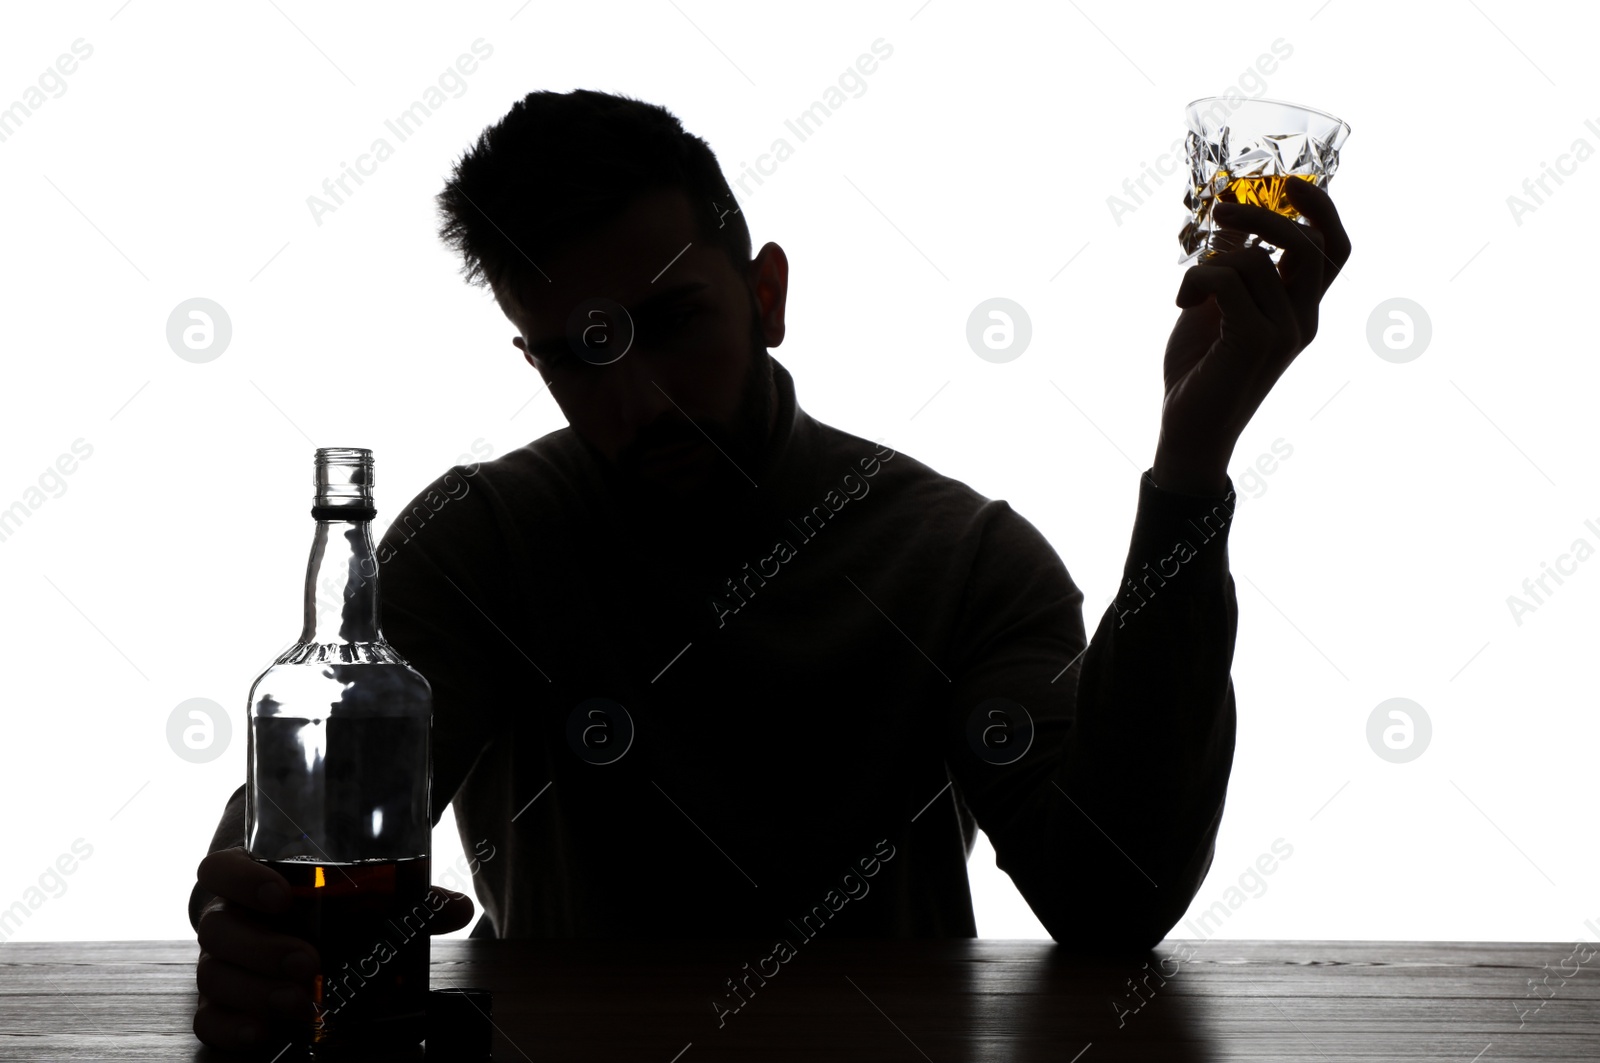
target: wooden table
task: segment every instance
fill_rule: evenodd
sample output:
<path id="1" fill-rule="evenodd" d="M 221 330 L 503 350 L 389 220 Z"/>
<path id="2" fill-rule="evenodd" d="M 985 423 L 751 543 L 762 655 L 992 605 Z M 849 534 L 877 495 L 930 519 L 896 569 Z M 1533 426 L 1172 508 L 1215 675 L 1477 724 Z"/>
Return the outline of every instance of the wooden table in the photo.
<path id="1" fill-rule="evenodd" d="M 494 990 L 495 1061 L 589 1060 L 697 1063 L 707 1060 L 786 1060 L 1107 1063 L 1113 1060 L 1212 1061 L 1478 1060 L 1600 1061 L 1600 944 L 1578 952 L 1569 944 L 1170 941 L 1132 959 L 1068 960 L 1049 942 L 996 940 L 856 941 L 818 936 L 781 964 L 764 966 L 770 976 L 719 1026 L 713 998 L 732 1006 L 726 979 L 743 977 L 773 950 L 769 942 L 446 941 L 433 945 L 433 986 L 485 986 Z M 0 944 L 0 1061 L 217 1060 L 191 1034 L 196 946 L 190 941 Z"/>

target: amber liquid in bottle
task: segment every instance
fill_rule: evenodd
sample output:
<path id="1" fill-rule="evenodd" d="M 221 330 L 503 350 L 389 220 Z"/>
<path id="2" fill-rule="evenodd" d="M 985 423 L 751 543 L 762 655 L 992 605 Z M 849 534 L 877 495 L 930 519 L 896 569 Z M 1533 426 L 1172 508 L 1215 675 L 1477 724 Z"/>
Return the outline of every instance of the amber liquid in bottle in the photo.
<path id="1" fill-rule="evenodd" d="M 321 972 L 316 978 L 313 999 L 317 1014 L 312 1031 L 312 1044 L 332 1041 L 341 1029 L 360 1027 L 363 1041 L 403 1044 L 417 1040 L 414 1027 L 424 1019 L 417 1003 L 425 999 L 429 962 L 428 935 L 434 910 L 428 906 L 429 858 L 330 865 L 301 861 L 266 861 L 291 883 L 291 910 L 276 920 L 276 928 L 313 943 L 321 955 Z"/>

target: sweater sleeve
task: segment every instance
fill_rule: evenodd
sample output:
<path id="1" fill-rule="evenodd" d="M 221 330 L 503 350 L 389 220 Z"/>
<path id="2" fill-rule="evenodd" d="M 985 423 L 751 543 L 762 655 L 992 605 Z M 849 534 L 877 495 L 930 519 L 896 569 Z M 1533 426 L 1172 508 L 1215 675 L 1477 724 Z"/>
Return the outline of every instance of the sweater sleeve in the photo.
<path id="1" fill-rule="evenodd" d="M 1232 762 L 1237 714 L 1230 675 L 1238 608 L 1225 550 L 1235 496 L 1196 497 L 1160 489 L 1146 470 L 1119 593 L 1086 642 L 1080 592 L 1047 539 L 1000 500 L 982 526 L 958 625 L 945 753 L 953 780 L 1008 874 L 1054 940 L 1085 950 L 1147 949 L 1158 943 L 1187 910 L 1210 867 Z"/>

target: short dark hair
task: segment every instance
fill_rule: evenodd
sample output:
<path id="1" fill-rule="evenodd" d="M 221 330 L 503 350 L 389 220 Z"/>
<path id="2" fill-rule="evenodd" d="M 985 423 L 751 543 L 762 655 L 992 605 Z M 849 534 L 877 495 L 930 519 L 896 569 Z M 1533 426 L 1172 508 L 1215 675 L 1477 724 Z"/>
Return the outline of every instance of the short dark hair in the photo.
<path id="1" fill-rule="evenodd" d="M 566 94 L 535 90 L 516 103 L 505 116 L 481 133 L 475 145 L 461 157 L 437 200 L 440 218 L 439 238 L 463 257 L 462 273 L 469 284 L 489 287 L 501 300 L 529 283 L 545 280 L 532 263 L 572 239 L 620 215 L 638 195 L 664 188 L 682 188 L 691 203 L 701 241 L 724 248 L 735 268 L 742 271 L 752 258 L 750 233 L 710 145 L 685 130 L 680 120 L 664 107 L 620 95 L 578 88 Z"/>

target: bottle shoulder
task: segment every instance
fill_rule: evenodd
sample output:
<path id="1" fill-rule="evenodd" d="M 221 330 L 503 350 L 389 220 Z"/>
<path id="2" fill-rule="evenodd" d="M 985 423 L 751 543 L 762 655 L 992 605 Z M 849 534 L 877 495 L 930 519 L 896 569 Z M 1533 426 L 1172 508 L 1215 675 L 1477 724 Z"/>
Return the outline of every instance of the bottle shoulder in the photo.
<path id="1" fill-rule="evenodd" d="M 380 636 L 376 640 L 337 643 L 302 641 L 291 647 L 278 657 L 273 666 L 288 665 L 395 665 L 409 666 L 395 648 Z"/>
<path id="2" fill-rule="evenodd" d="M 296 644 L 257 677 L 250 694 L 250 713 L 256 716 L 320 717 L 326 715 L 375 716 L 428 716 L 432 710 L 432 690 L 428 681 L 385 642 L 326 644 Z"/>

